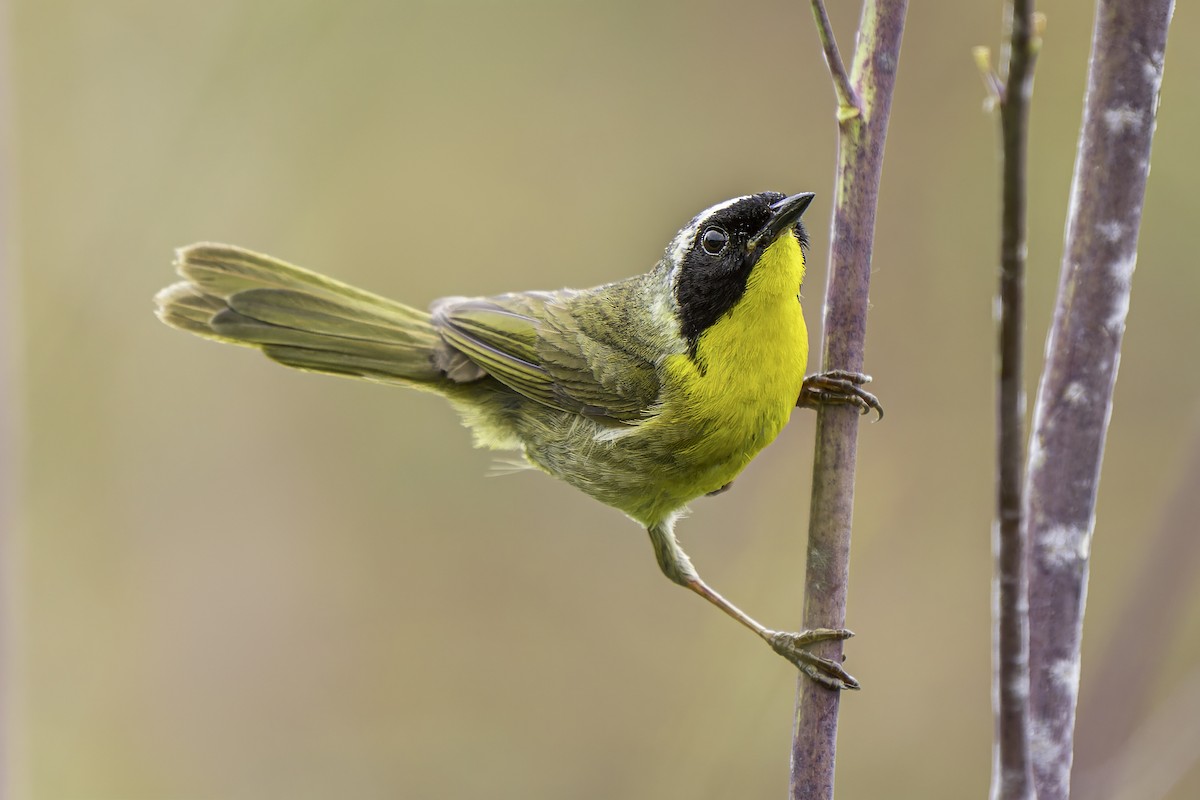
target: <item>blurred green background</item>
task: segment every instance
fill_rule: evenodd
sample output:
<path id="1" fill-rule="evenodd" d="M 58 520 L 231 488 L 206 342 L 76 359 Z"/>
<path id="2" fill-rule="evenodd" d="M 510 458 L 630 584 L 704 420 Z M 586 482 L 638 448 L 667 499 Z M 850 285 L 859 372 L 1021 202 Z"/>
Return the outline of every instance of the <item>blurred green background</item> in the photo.
<path id="1" fill-rule="evenodd" d="M 496 455 L 474 450 L 451 410 L 435 396 L 283 370 L 251 352 L 214 345 L 167 329 L 152 316 L 151 295 L 172 280 L 172 248 L 198 239 L 238 242 L 420 306 L 441 295 L 593 285 L 648 269 L 678 226 L 709 203 L 761 189 L 815 190 L 807 316 L 819 332 L 835 144 L 832 94 L 806 3 L 297 0 L 14 0 L 10 4 L 15 232 L 23 326 L 24 492 L 14 566 L 10 785 L 13 798 L 678 798 L 779 797 L 784 795 L 796 675 L 733 623 L 660 577 L 644 533 L 617 513 L 537 473 L 490 477 Z M 839 797 L 983 797 L 990 769 L 990 538 L 993 484 L 993 301 L 998 245 L 997 134 L 969 48 L 998 42 L 1001 4 L 911 4 L 879 209 L 867 362 L 888 415 L 861 435 L 847 665 L 867 688 L 842 702 Z M 1160 643 L 1117 625 L 1155 544 L 1168 498 L 1198 479 L 1184 468 L 1200 432 L 1196 242 L 1200 55 L 1188 45 L 1200 29 L 1193 5 L 1181 4 L 1171 36 L 1133 299 L 1102 482 L 1085 637 L 1084 692 L 1117 651 L 1135 667 L 1151 722 L 1200 676 L 1200 595 L 1193 588 L 1195 552 L 1181 554 L 1179 593 Z M 699 500 L 678 530 L 708 581 L 765 623 L 786 628 L 799 622 L 814 415 L 799 411 L 788 429 L 721 498 Z M 1049 20 L 1033 110 L 1028 348 L 1031 398 L 1055 290 L 1092 19 L 1091 2 L 1041 2 Z M 1200 794 L 1196 734 L 1166 726 L 1184 746 L 1172 799 Z M 857 3 L 830 4 L 844 50 L 852 45 Z M 1142 798 L 1127 774 L 1108 783 Z"/>

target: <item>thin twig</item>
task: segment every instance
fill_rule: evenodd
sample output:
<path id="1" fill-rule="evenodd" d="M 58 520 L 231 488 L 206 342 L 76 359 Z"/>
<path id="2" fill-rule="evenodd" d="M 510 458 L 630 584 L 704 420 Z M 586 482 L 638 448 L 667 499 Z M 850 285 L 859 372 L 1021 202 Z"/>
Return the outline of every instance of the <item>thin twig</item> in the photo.
<path id="1" fill-rule="evenodd" d="M 1080 646 L 1098 482 L 1130 292 L 1168 31 L 1174 0 L 1099 0 L 1097 10 L 1082 125 L 1075 166 L 1057 303 L 1035 409 L 1029 454 L 1024 517 L 1029 540 L 1030 704 L 1034 777 L 1038 800 L 1064 800 L 1068 797 L 1080 669 Z"/>
<path id="2" fill-rule="evenodd" d="M 859 115 L 861 111 L 860 101 L 844 65 L 823 0 L 812 0 L 812 9 L 817 29 L 838 102 L 838 118 L 841 122 Z"/>
<path id="3" fill-rule="evenodd" d="M 907 4 L 907 0 L 867 0 L 864 5 L 849 87 L 857 87 L 851 96 L 864 98 L 859 114 L 847 119 L 839 113 L 839 151 L 829 266 L 830 274 L 825 301 L 823 370 L 862 371 L 870 270 L 876 209 L 885 141 Z M 804 627 L 844 627 L 859 416 L 855 408 L 823 406 L 818 411 L 804 606 Z M 792 751 L 790 794 L 793 799 L 828 800 L 832 798 L 840 695 L 800 676 Z M 841 659 L 841 642 L 819 645 L 822 656 Z"/>
<path id="4" fill-rule="evenodd" d="M 1033 0 L 1011 0 L 1006 6 L 1007 43 L 1003 49 L 1001 70 L 1002 90 L 998 97 L 1002 139 L 1002 203 L 998 349 L 999 371 L 997 390 L 997 511 L 994 547 L 996 555 L 994 584 L 993 679 L 995 734 L 991 793 L 992 800 L 1032 800 L 1034 794 L 1029 752 L 1027 571 L 1025 539 L 1021 524 L 1023 465 L 1025 453 L 1025 399 L 1023 381 L 1024 290 L 1027 243 L 1027 152 L 1029 109 L 1038 44 L 1034 34 Z"/>

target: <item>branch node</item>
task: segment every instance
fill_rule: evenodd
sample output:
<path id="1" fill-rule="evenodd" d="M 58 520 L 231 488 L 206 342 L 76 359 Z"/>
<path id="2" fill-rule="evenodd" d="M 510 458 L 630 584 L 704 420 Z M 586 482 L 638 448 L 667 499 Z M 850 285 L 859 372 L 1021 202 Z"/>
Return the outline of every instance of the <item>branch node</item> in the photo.
<path id="1" fill-rule="evenodd" d="M 984 102 L 984 110 L 990 113 L 1003 102 L 1004 88 L 999 76 L 992 67 L 991 58 L 991 49 L 985 46 L 977 46 L 971 49 L 973 58 L 982 78 L 987 96 Z"/>
<path id="2" fill-rule="evenodd" d="M 839 104 L 836 116 L 838 123 L 841 124 L 861 116 L 861 111 L 857 106 L 851 105 Z"/>
<path id="3" fill-rule="evenodd" d="M 839 124 L 861 115 L 861 101 L 854 89 L 841 57 L 824 4 L 822 0 L 812 0 L 812 8 L 817 29 L 838 102 L 837 117 Z"/>

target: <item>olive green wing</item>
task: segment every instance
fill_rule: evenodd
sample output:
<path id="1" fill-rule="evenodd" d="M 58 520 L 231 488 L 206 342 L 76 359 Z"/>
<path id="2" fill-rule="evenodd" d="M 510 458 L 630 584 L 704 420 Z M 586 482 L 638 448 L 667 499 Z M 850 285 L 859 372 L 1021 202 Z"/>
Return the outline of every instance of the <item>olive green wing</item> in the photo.
<path id="1" fill-rule="evenodd" d="M 637 293 L 617 284 L 586 291 L 533 292 L 503 295 L 489 298 L 447 299 L 434 306 L 434 322 L 443 338 L 482 370 L 519 393 L 548 406 L 593 417 L 634 423 L 652 413 L 660 394 L 652 332 L 641 330 L 633 321 L 627 302 L 638 302 Z"/>

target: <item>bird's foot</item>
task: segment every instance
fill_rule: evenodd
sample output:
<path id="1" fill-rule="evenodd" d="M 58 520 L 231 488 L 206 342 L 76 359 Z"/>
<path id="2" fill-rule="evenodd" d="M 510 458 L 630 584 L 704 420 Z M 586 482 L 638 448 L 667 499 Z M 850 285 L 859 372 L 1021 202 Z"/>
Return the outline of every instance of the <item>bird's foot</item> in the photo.
<path id="1" fill-rule="evenodd" d="M 869 375 L 841 370 L 835 370 L 809 376 L 804 381 L 796 406 L 816 408 L 822 405 L 852 405 L 859 409 L 861 414 L 866 414 L 873 410 L 878 414 L 877 419 L 883 419 L 883 409 L 876 396 L 861 387 L 873 380 Z"/>
<path id="2" fill-rule="evenodd" d="M 832 629 L 818 628 L 797 633 L 781 632 L 768 632 L 767 640 L 774 651 L 796 666 L 799 670 L 821 685 L 833 690 L 860 689 L 860 684 L 856 679 L 844 670 L 840 663 L 814 654 L 807 648 L 811 645 L 822 642 L 844 640 L 852 637 L 854 632 L 844 629 Z"/>

